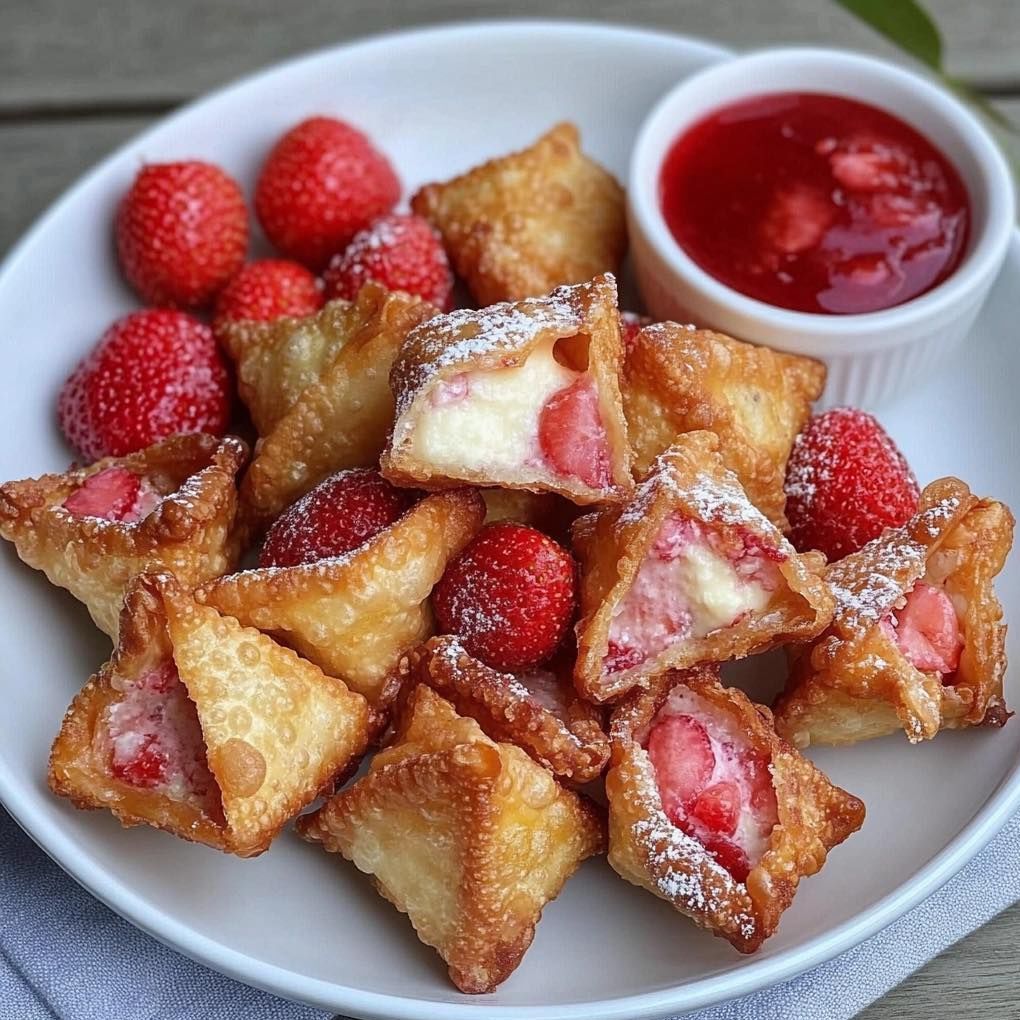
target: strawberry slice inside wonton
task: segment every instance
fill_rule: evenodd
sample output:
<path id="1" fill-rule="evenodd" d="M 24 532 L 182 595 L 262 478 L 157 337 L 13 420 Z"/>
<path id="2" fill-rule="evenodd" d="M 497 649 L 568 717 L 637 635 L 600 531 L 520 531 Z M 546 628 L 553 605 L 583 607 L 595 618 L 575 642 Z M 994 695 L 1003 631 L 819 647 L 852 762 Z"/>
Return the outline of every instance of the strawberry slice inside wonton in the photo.
<path id="1" fill-rule="evenodd" d="M 554 354 L 553 340 L 532 352 L 521 366 L 462 372 L 438 384 L 431 392 L 429 410 L 417 425 L 415 440 L 420 455 L 442 470 L 466 466 L 487 472 L 495 478 L 527 468 L 599 489 L 610 485 L 610 459 L 608 438 L 601 416 L 597 387 L 591 375 L 562 364 Z"/>
<path id="2" fill-rule="evenodd" d="M 939 674 L 944 677 L 955 672 L 958 667 L 964 643 L 959 617 L 951 600 L 942 588 L 920 581 L 904 596 L 904 604 L 887 615 L 881 622 L 882 629 L 897 645 L 904 656 L 919 671 Z"/>
<path id="3" fill-rule="evenodd" d="M 107 707 L 96 737 L 101 755 L 108 755 L 110 774 L 127 785 L 161 794 L 172 800 L 197 803 L 212 817 L 222 817 L 220 791 L 208 766 L 204 739 L 196 709 L 171 659 L 132 681 L 115 679 L 114 685 L 122 691 L 122 697 Z"/>
<path id="4" fill-rule="evenodd" d="M 616 607 L 610 627 L 605 669 L 610 674 L 637 666 L 684 639 L 704 636 L 735 623 L 750 613 L 764 611 L 781 581 L 777 565 L 787 557 L 780 551 L 762 543 L 755 534 L 740 528 L 719 529 L 673 512 L 664 521 L 629 590 Z"/>
<path id="5" fill-rule="evenodd" d="M 741 883 L 761 859 L 778 818 L 775 792 L 767 757 L 753 747 L 725 713 L 694 692 L 684 688 L 674 689 L 653 722 L 645 743 L 664 810 L 671 823 L 696 840 Z"/>
<path id="6" fill-rule="evenodd" d="M 63 502 L 63 507 L 75 517 L 90 517 L 122 523 L 134 523 L 144 518 L 158 505 L 162 497 L 149 481 L 121 467 L 110 467 L 86 478 L 82 484 Z"/>

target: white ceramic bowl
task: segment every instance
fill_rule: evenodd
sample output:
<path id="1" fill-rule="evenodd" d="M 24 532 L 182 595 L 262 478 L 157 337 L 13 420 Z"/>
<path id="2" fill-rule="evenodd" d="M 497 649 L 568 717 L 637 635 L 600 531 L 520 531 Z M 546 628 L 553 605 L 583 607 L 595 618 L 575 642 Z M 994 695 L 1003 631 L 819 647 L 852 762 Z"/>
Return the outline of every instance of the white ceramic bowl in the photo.
<path id="1" fill-rule="evenodd" d="M 642 126 L 632 154 L 629 185 L 629 216 L 632 253 L 637 279 L 651 316 L 660 320 L 692 321 L 750 341 L 824 360 L 829 371 L 824 403 L 874 406 L 909 388 L 941 364 L 967 336 L 1005 257 L 1015 218 L 1013 183 L 1006 161 L 976 117 L 944 90 L 913 73 L 872 58 L 836 50 L 794 48 L 760 51 L 713 66 L 681 82 L 657 103 Z M 720 107 L 751 96 L 784 91 L 818 92 L 849 97 L 879 107 L 910 123 L 936 145 L 956 167 L 968 190 L 971 206 L 971 237 L 962 263 L 948 279 L 924 295 L 887 310 L 851 315 L 810 314 L 775 307 L 737 292 L 706 273 L 682 249 L 668 229 L 659 203 L 659 173 L 670 146 L 685 129 Z"/>

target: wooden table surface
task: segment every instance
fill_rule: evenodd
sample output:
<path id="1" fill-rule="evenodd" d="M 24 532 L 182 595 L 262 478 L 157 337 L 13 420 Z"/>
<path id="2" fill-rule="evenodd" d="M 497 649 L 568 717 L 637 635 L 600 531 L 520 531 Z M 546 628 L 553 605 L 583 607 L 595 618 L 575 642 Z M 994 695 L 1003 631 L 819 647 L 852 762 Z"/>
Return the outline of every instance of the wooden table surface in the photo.
<path id="1" fill-rule="evenodd" d="M 303 0 L 288 3 L 260 0 L 216 4 L 197 0 L 4 0 L 0 4 L 0 254 L 7 250 L 38 214 L 90 165 L 159 116 L 190 98 L 237 76 L 305 50 L 380 31 L 465 18 L 518 16 L 581 17 L 656 27 L 717 39 L 736 48 L 794 42 L 836 44 L 898 58 L 896 51 L 827 0 L 638 0 L 629 4 L 564 0 L 499 3 L 491 0 Z M 1016 946 L 1020 938 L 1020 905 L 955 946 L 861 1014 L 862 1020 L 916 1020 L 946 1017 L 1003 1020 L 1020 1016 Z M 945 35 L 949 70 L 988 92 L 1020 122 L 1020 0 L 927 0 Z"/>

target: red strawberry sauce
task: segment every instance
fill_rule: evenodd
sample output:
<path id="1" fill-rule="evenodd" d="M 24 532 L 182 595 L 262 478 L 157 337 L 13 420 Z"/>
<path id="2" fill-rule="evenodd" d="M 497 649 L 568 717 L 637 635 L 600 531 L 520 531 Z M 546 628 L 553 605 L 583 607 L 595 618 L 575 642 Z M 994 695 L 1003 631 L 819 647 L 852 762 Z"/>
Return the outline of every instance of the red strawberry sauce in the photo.
<path id="1" fill-rule="evenodd" d="M 839 314 L 870 312 L 898 305 L 931 290 L 957 269 L 967 244 L 970 210 L 966 189 L 952 164 L 932 143 L 903 121 L 873 106 L 838 96 L 790 92 L 758 96 L 723 107 L 686 130 L 667 153 L 660 175 L 660 202 L 667 225 L 680 246 L 703 270 L 733 289 L 774 306 L 810 313 Z"/>

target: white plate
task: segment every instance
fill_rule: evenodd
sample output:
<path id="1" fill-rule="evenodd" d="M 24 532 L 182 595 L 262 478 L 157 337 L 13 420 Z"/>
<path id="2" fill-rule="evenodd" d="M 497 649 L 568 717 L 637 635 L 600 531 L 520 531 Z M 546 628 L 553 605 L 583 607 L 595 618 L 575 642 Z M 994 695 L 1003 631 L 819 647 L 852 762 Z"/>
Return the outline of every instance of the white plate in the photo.
<path id="1" fill-rule="evenodd" d="M 484 1014 L 493 1018 L 645 1018 L 718 1002 L 789 977 L 857 943 L 937 888 L 982 847 L 1020 802 L 1017 762 L 1020 722 L 999 731 L 954 732 L 915 750 L 898 738 L 814 756 L 831 777 L 868 802 L 864 830 L 834 852 L 820 876 L 805 881 L 777 936 L 751 960 L 699 931 L 653 897 L 615 878 L 604 861 L 589 862 L 545 912 L 532 947 L 517 972 L 494 995 L 471 999 L 451 989 L 437 955 L 418 943 L 409 924 L 349 865 L 285 833 L 266 856 L 245 863 L 143 828 L 126 831 L 104 814 L 78 812 L 47 794 L 44 771 L 50 742 L 73 692 L 109 651 L 78 604 L 20 565 L 7 547 L 0 585 L 3 711 L 0 715 L 0 797 L 26 830 L 76 879 L 132 922 L 195 959 L 257 986 L 356 1016 L 439 1020 Z M 690 39 L 638 31 L 560 23 L 480 24 L 390 36 L 313 55 L 246 80 L 175 115 L 120 150 L 74 188 L 11 254 L 0 275 L 0 308 L 6 368 L 0 379 L 6 433 L 0 452 L 0 479 L 59 469 L 70 459 L 54 425 L 54 394 L 70 369 L 111 320 L 134 306 L 113 261 L 110 234 L 112 210 L 142 160 L 202 157 L 219 162 L 249 186 L 266 147 L 287 127 L 309 113 L 334 113 L 364 125 L 395 162 L 408 190 L 524 144 L 561 117 L 579 122 L 587 150 L 622 176 L 636 127 L 652 101 L 683 75 L 725 53 Z M 1015 244 L 993 298 L 957 364 L 883 415 L 923 481 L 955 471 L 978 489 L 1020 506 L 1020 471 L 1015 456 L 1018 363 L 1013 296 L 1020 287 L 1020 246 Z M 1009 614 L 1020 605 L 1015 563 L 998 585 Z"/>

